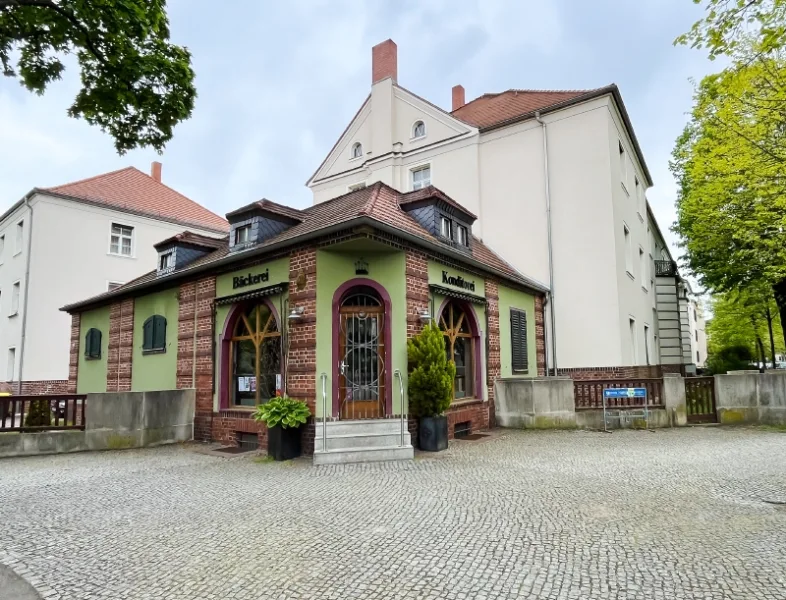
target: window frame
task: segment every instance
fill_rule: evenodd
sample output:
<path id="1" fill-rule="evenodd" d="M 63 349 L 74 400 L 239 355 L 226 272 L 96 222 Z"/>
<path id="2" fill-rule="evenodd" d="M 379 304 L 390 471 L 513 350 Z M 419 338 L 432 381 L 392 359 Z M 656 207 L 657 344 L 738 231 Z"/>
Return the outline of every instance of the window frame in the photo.
<path id="1" fill-rule="evenodd" d="M 85 337 L 85 348 L 84 355 L 86 360 L 97 360 L 101 358 L 102 333 L 100 329 L 94 327 L 87 330 Z"/>
<path id="2" fill-rule="evenodd" d="M 11 307 L 9 317 L 17 316 L 19 314 L 19 310 L 21 299 L 21 280 L 16 280 L 18 281 L 13 282 L 12 286 Z"/>
<path id="3" fill-rule="evenodd" d="M 455 301 L 449 301 L 443 308 L 440 314 L 438 327 L 442 333 L 446 343 L 446 352 L 452 361 L 455 354 L 455 339 L 460 338 L 470 340 L 464 368 L 465 386 L 465 396 L 456 397 L 456 380 L 454 377 L 452 403 L 470 402 L 482 400 L 483 393 L 478 395 L 477 364 L 480 359 L 478 352 L 480 340 L 473 330 L 472 321 L 475 317 L 471 306 L 465 306 Z M 454 308 L 458 309 L 462 315 L 457 320 L 454 316 Z M 466 318 L 468 333 L 460 332 Z"/>
<path id="4" fill-rule="evenodd" d="M 255 305 L 237 307 L 241 312 L 233 327 L 229 340 L 228 365 L 229 376 L 226 385 L 228 386 L 227 407 L 233 410 L 254 410 L 253 406 L 237 403 L 236 376 L 236 356 L 238 351 L 236 345 L 243 341 L 249 341 L 254 345 L 255 351 L 254 367 L 255 391 L 255 405 L 266 402 L 271 398 L 261 398 L 260 367 L 265 341 L 271 338 L 278 338 L 279 367 L 283 379 L 284 362 L 282 342 L 282 336 L 276 314 L 271 305 L 266 302 L 261 302 Z M 253 327 L 247 313 L 251 308 L 254 314 L 254 320 Z M 265 310 L 268 314 L 267 318 L 263 319 Z M 244 325 L 247 333 L 241 333 Z"/>
<path id="5" fill-rule="evenodd" d="M 629 315 L 629 327 L 630 339 L 632 346 L 632 362 L 631 366 L 636 366 L 638 363 L 638 343 L 636 327 L 636 319 Z"/>
<path id="6" fill-rule="evenodd" d="M 635 280 L 635 276 L 633 272 L 633 250 L 632 235 L 629 227 L 623 221 L 624 241 L 625 263 L 626 272 L 630 278 Z"/>
<path id="7" fill-rule="evenodd" d="M 234 246 L 241 246 L 249 243 L 251 239 L 251 223 L 243 225 L 234 228 Z M 238 239 L 239 235 L 242 231 L 246 233 L 246 239 L 242 240 Z"/>
<path id="8" fill-rule="evenodd" d="M 515 375 L 529 375 L 528 325 L 527 314 L 525 310 L 513 307 L 510 307 L 509 311 L 511 340 L 511 373 Z M 520 323 L 523 323 L 523 328 L 519 326 L 517 335 L 522 336 L 521 330 L 523 329 L 523 345 L 521 345 L 522 340 L 516 340 L 517 332 L 514 316 L 518 316 Z M 517 362 L 521 364 L 522 358 L 520 355 L 517 360 L 517 348 L 519 354 L 523 353 L 523 368 L 517 368 Z"/>
<path id="9" fill-rule="evenodd" d="M 170 250 L 163 253 L 159 256 L 159 270 L 164 271 L 174 267 L 174 250 Z M 167 264 L 165 265 L 163 264 L 166 259 Z"/>
<path id="10" fill-rule="evenodd" d="M 468 228 L 464 225 L 457 223 L 455 229 L 456 238 L 455 241 L 460 245 L 464 247 L 469 247 L 469 237 Z"/>
<path id="11" fill-rule="evenodd" d="M 644 332 L 645 348 L 645 356 L 647 366 L 652 364 L 651 360 L 650 341 L 651 330 L 650 326 L 645 322 L 643 325 Z"/>
<path id="12" fill-rule="evenodd" d="M 135 258 L 135 227 L 116 222 L 112 222 L 110 225 L 108 255 L 124 258 Z M 123 253 L 123 239 L 129 239 L 129 253 L 127 254 Z M 113 251 L 113 237 L 117 235 L 118 240 L 117 245 L 117 252 Z M 116 234 L 114 230 L 116 227 L 120 229 L 120 232 Z M 130 230 L 130 234 L 126 235 L 123 230 Z"/>
<path id="13" fill-rule="evenodd" d="M 167 344 L 166 336 L 167 332 L 167 320 L 163 315 L 155 314 L 148 317 L 143 324 L 143 334 L 142 355 L 153 354 L 158 354 L 165 353 Z M 156 345 L 158 335 L 162 336 L 162 345 Z M 162 327 L 164 333 L 158 333 Z"/>
<path id="14" fill-rule="evenodd" d="M 627 153 L 621 139 L 619 139 L 618 142 L 619 159 L 620 171 L 620 180 L 622 187 L 625 192 L 629 196 L 627 185 L 628 172 L 627 165 Z"/>
<path id="15" fill-rule="evenodd" d="M 12 382 L 17 380 L 15 378 L 16 374 L 16 346 L 9 346 L 7 354 L 7 365 L 6 382 Z M 10 378 L 8 371 L 10 365 Z"/>
<path id="16" fill-rule="evenodd" d="M 425 138 L 427 135 L 427 130 L 425 122 L 420 118 L 413 123 L 411 131 L 411 140 L 417 140 Z M 422 130 L 423 130 L 422 134 L 418 135 L 417 132 L 418 125 L 422 125 Z"/>
<path id="17" fill-rule="evenodd" d="M 640 271 L 639 276 L 641 280 L 641 286 L 644 291 L 647 292 L 649 291 L 648 284 L 649 278 L 648 273 L 648 269 L 647 256 L 642 246 L 639 246 L 639 267 Z"/>
<path id="18" fill-rule="evenodd" d="M 453 225 L 452 220 L 448 217 L 444 215 L 440 214 L 440 222 L 439 233 L 441 237 L 453 241 Z M 447 225 L 447 234 L 445 231 L 445 225 Z"/>
<path id="19" fill-rule="evenodd" d="M 410 185 L 411 191 L 416 191 L 431 186 L 433 182 L 433 175 L 430 163 L 420 165 L 410 168 Z M 416 173 L 420 173 L 428 170 L 428 182 L 424 184 L 421 182 L 415 182 Z M 417 184 L 420 187 L 416 187 Z"/>
<path id="20" fill-rule="evenodd" d="M 14 256 L 21 254 L 23 250 L 24 242 L 24 226 L 25 220 L 21 219 L 16 223 L 16 227 L 14 252 Z"/>
<path id="21" fill-rule="evenodd" d="M 350 161 L 361 159 L 363 156 L 363 146 L 361 142 L 357 141 L 352 144 L 350 151 Z M 357 149 L 360 152 L 356 152 Z"/>
<path id="22" fill-rule="evenodd" d="M 3 264 L 5 252 L 5 242 L 6 236 L 7 235 L 4 234 L 0 235 L 0 264 Z"/>

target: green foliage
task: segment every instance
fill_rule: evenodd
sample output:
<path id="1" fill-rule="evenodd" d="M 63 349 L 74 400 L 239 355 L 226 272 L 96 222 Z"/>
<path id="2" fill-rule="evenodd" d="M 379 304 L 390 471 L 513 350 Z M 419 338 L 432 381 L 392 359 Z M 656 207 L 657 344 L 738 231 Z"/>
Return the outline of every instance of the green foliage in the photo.
<path id="1" fill-rule="evenodd" d="M 409 401 L 412 414 L 417 417 L 432 417 L 441 415 L 450 405 L 453 395 L 453 390 L 456 368 L 453 361 L 448 361 L 443 333 L 433 321 L 416 336 L 408 342 L 408 358 L 411 369 L 408 380 Z"/>
<path id="2" fill-rule="evenodd" d="M 705 4 L 706 15 L 692 26 L 691 30 L 675 39 L 675 44 L 689 45 L 694 48 L 706 48 L 711 59 L 723 54 L 732 55 L 742 44 L 753 43 L 758 51 L 766 53 L 783 47 L 786 42 L 786 0 L 692 0 L 696 4 Z"/>
<path id="3" fill-rule="evenodd" d="M 285 396 L 278 396 L 271 399 L 265 404 L 258 405 L 254 414 L 253 418 L 257 421 L 265 422 L 268 428 L 279 426 L 283 428 L 296 428 L 306 423 L 311 413 L 306 403 L 302 401 L 289 398 Z"/>
<path id="4" fill-rule="evenodd" d="M 766 289 L 757 291 L 753 289 L 719 294 L 712 298 L 712 319 L 707 323 L 708 349 L 710 355 L 730 346 L 746 346 L 754 357 L 760 356 L 760 348 L 764 347 L 768 360 L 772 361 L 767 318 L 768 318 L 767 308 L 772 322 L 774 344 L 777 353 L 784 353 L 783 333 L 772 294 Z"/>
<path id="5" fill-rule="evenodd" d="M 66 55 L 75 54 L 81 72 L 82 88 L 68 111 L 69 116 L 83 119 L 107 132 L 114 138 L 117 151 L 121 154 L 136 147 L 149 146 L 160 152 L 171 138 L 176 124 L 190 117 L 196 96 L 190 52 L 186 48 L 169 43 L 170 34 L 165 0 L 72 0 L 56 2 L 52 0 L 0 0 L 0 63 L 6 76 L 16 78 L 30 91 L 41 95 L 52 81 L 60 79 L 65 67 L 63 60 Z M 16 67 L 11 62 L 15 53 L 18 57 Z"/>
<path id="6" fill-rule="evenodd" d="M 747 346 L 730 346 L 709 354 L 707 361 L 707 370 L 712 374 L 726 374 L 728 371 L 752 369 L 753 356 L 750 350 Z"/>
<path id="7" fill-rule="evenodd" d="M 49 400 L 41 399 L 43 400 L 35 400 L 31 401 L 27 415 L 25 419 L 25 427 L 42 427 L 51 425 L 51 414 Z"/>

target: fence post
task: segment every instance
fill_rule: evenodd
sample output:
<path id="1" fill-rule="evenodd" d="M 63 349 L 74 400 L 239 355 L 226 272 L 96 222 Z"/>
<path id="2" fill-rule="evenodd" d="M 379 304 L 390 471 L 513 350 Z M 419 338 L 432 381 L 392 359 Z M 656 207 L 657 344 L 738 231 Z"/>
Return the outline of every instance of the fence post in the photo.
<path id="1" fill-rule="evenodd" d="M 672 427 L 677 426 L 685 426 L 687 423 L 687 412 L 686 401 L 685 382 L 682 376 L 678 374 L 664 373 L 663 380 L 663 402 L 666 409 L 669 422 Z"/>

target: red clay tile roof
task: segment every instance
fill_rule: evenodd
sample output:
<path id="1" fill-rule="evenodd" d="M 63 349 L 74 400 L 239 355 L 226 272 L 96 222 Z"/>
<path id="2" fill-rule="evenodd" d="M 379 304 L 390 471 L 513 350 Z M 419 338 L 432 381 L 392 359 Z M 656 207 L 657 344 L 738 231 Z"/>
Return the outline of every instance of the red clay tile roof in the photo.
<path id="1" fill-rule="evenodd" d="M 133 167 L 129 167 L 119 170 L 59 186 L 41 189 L 44 191 L 132 212 L 207 229 L 225 232 L 230 228 L 225 219 Z"/>
<path id="2" fill-rule="evenodd" d="M 597 90 L 576 90 L 558 91 L 518 90 L 512 89 L 504 92 L 485 94 L 452 112 L 451 115 L 478 128 L 485 128 L 568 101 L 593 92 Z"/>
<path id="3" fill-rule="evenodd" d="M 473 236 L 469 251 L 458 250 L 442 242 L 423 227 L 408 213 L 400 207 L 405 204 L 409 194 L 402 193 L 378 181 L 372 185 L 317 204 L 299 211 L 302 221 L 259 244 L 233 254 L 239 261 L 253 253 L 289 240 L 296 243 L 298 238 L 333 228 L 340 229 L 342 225 L 362 217 L 366 217 L 380 224 L 438 246 L 436 251 L 452 256 L 457 263 L 470 258 L 491 270 L 533 289 L 546 290 L 544 286 L 525 277 L 477 238 Z M 200 258 L 178 271 L 166 276 L 158 277 L 155 270 L 110 292 L 64 307 L 63 310 L 72 310 L 126 293 L 143 285 L 161 282 L 184 271 L 206 266 L 230 256 L 227 236 L 220 240 L 221 246 L 211 253 Z M 432 193 L 441 199 L 453 200 L 436 188 L 430 187 Z"/>

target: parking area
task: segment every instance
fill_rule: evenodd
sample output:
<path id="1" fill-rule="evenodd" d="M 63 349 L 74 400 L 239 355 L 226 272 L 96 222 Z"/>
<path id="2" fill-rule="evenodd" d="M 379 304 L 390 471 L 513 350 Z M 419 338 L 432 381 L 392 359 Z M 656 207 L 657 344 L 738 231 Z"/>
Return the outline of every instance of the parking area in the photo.
<path id="1" fill-rule="evenodd" d="M 50 598 L 77 599 L 313 598 L 324 599 L 500 599 L 505 598 L 626 599 L 643 598 L 782 599 L 786 593 L 786 504 L 786 463 L 786 434 L 755 429 L 693 428 L 650 432 L 497 432 L 485 440 L 453 442 L 447 453 L 417 457 L 414 462 L 315 467 L 306 459 L 284 464 L 205 455 L 185 447 L 0 460 L 0 563 L 22 573 Z"/>

